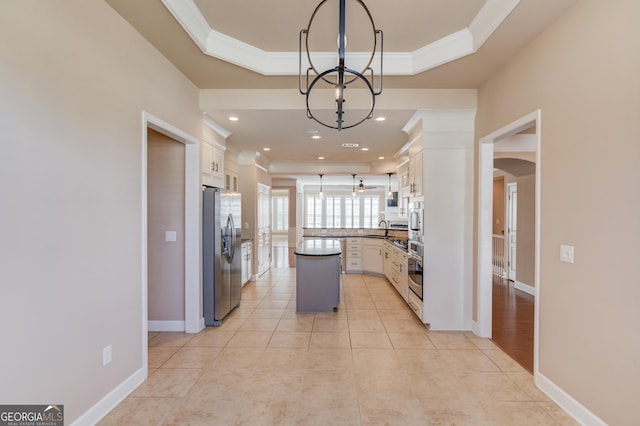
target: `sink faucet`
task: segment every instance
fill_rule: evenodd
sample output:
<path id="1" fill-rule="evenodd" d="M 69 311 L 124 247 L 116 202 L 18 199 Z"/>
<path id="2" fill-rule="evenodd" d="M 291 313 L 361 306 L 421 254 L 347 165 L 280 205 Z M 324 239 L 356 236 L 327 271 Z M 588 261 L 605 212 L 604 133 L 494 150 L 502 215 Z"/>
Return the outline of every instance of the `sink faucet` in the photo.
<path id="1" fill-rule="evenodd" d="M 378 223 L 378 227 L 380 227 L 381 224 L 384 224 L 385 228 L 385 237 L 389 236 L 388 235 L 388 222 L 384 219 L 383 219 Z"/>

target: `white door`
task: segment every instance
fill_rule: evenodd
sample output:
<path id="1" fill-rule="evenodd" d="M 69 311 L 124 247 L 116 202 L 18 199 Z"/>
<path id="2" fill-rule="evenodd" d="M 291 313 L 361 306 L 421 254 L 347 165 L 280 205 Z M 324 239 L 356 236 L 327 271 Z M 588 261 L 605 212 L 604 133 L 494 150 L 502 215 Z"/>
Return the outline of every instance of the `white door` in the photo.
<path id="1" fill-rule="evenodd" d="M 509 183 L 507 186 L 508 201 L 507 202 L 507 236 L 508 270 L 508 279 L 515 282 L 516 280 L 516 252 L 517 230 L 517 183 Z"/>
<path id="2" fill-rule="evenodd" d="M 259 183 L 258 186 L 258 267 L 258 276 L 261 275 L 268 270 L 270 266 L 271 254 L 271 187 Z"/>

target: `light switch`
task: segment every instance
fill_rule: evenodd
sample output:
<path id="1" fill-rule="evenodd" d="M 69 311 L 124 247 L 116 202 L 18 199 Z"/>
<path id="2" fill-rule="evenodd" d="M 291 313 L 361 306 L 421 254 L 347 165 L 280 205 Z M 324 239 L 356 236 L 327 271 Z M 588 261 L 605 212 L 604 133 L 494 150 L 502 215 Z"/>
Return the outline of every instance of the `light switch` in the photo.
<path id="1" fill-rule="evenodd" d="M 165 234 L 165 241 L 168 242 L 175 242 L 177 237 L 176 232 L 177 231 L 166 231 Z"/>
<path id="2" fill-rule="evenodd" d="M 561 245 L 560 248 L 560 260 L 563 262 L 574 264 L 574 246 L 566 245 Z"/>

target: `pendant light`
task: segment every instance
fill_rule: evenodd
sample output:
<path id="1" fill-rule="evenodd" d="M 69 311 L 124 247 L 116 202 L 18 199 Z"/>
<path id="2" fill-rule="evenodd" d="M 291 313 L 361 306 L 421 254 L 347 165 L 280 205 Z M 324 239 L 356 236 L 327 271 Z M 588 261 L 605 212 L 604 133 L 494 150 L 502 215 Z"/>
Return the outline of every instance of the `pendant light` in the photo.
<path id="1" fill-rule="evenodd" d="M 362 191 L 363 193 L 365 189 L 362 178 L 360 181 L 360 184 L 358 186 L 358 192 L 362 193 Z"/>
<path id="2" fill-rule="evenodd" d="M 323 197 L 324 196 L 323 189 L 322 181 L 323 177 L 323 174 L 319 174 L 320 180 L 320 186 L 319 197 Z"/>
<path id="3" fill-rule="evenodd" d="M 388 196 L 387 198 L 391 199 L 393 195 L 391 185 L 391 175 L 394 173 L 387 173 L 388 175 Z"/>
<path id="4" fill-rule="evenodd" d="M 352 197 L 355 197 L 356 193 L 355 186 L 355 180 L 356 174 L 352 174 Z"/>
<path id="5" fill-rule="evenodd" d="M 383 60 L 383 32 L 376 28 L 372 15 L 362 0 L 339 0 L 337 54 L 336 67 L 325 69 L 321 68 L 323 55 L 309 50 L 310 46 L 321 44 L 314 36 L 323 34 L 322 29 L 332 27 L 331 22 L 321 22 L 326 14 L 318 13 L 322 6 L 331 3 L 326 0 L 322 0 L 315 9 L 306 28 L 302 29 L 299 34 L 299 92 L 306 97 L 307 116 L 322 125 L 339 131 L 353 127 L 372 117 L 376 98 L 382 92 Z M 370 27 L 370 33 L 357 34 L 359 38 L 370 39 L 371 50 L 347 57 L 347 14 L 350 18 L 359 12 Z M 348 103 L 344 91 L 352 87 L 363 89 L 369 94 L 369 104 L 367 108 L 346 110 L 347 105 L 355 104 L 354 102 Z M 326 106 L 324 101 L 323 89 L 335 89 L 335 100 Z M 367 62 L 361 66 L 350 63 L 354 56 L 364 57 Z M 335 114 L 327 115 L 324 110 L 334 104 Z M 375 80 L 373 66 L 377 67 L 379 61 L 379 76 Z M 354 8 L 346 12 L 347 3 Z"/>

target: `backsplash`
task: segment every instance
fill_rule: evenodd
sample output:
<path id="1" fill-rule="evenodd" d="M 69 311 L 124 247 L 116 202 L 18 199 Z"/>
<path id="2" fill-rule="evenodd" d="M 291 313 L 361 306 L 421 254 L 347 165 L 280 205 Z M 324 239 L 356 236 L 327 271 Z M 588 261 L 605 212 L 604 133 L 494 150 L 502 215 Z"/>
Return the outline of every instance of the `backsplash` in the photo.
<path id="1" fill-rule="evenodd" d="M 348 236 L 359 237 L 374 236 L 385 237 L 385 229 L 369 228 L 303 228 L 303 236 L 306 237 L 350 237 Z M 391 238 L 398 239 L 408 239 L 408 234 L 407 230 L 403 230 L 389 229 L 386 235 Z"/>

